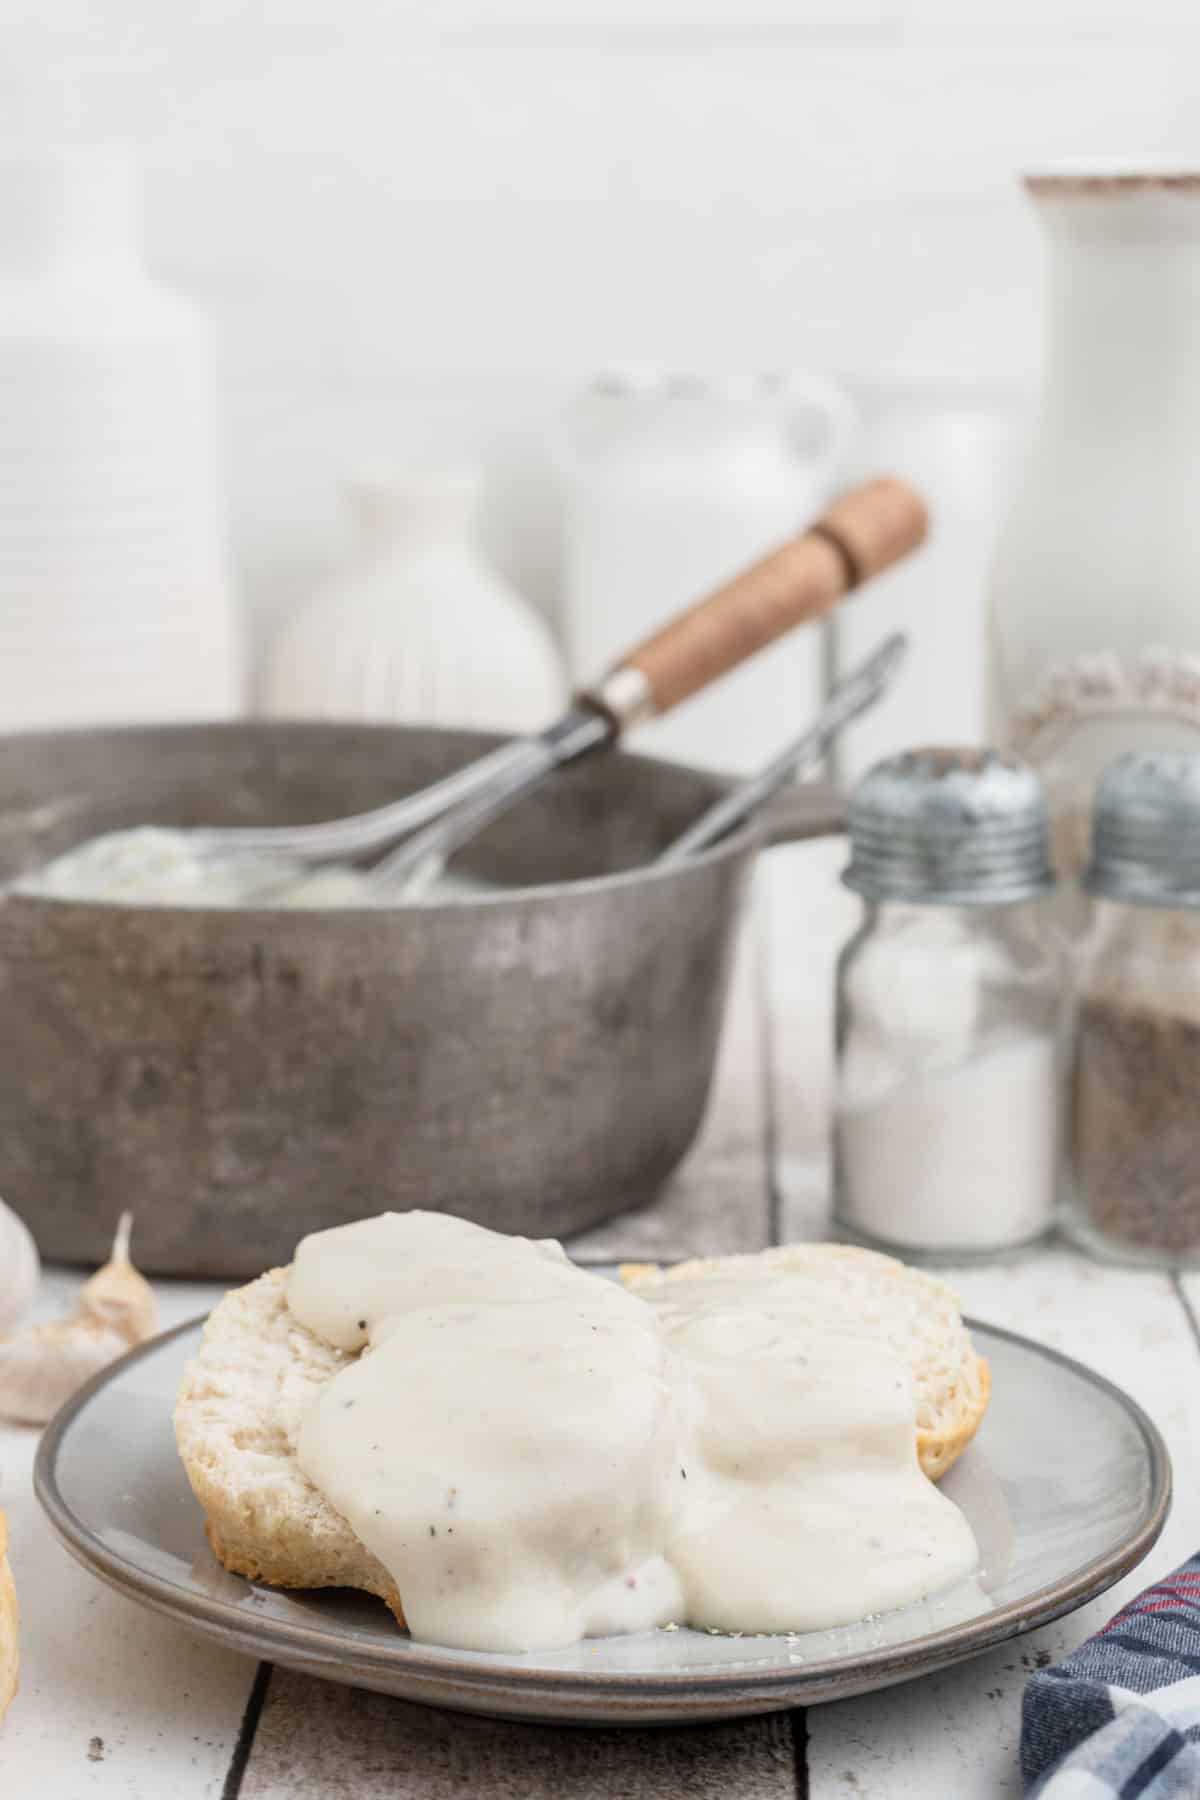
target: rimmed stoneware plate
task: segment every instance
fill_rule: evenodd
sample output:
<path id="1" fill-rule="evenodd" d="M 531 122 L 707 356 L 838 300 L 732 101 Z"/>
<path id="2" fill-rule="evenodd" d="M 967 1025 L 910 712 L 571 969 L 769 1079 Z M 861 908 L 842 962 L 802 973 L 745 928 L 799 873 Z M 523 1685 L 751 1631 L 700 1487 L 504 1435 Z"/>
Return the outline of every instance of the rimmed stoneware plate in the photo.
<path id="1" fill-rule="evenodd" d="M 287 1593 L 251 1584 L 220 1569 L 207 1547 L 202 1518 L 175 1452 L 170 1413 L 179 1377 L 199 1338 L 199 1321 L 157 1338 L 96 1378 L 56 1417 L 43 1438 L 34 1472 L 37 1495 L 65 1546 L 85 1567 L 133 1599 L 228 1647 L 334 1680 L 451 1708 L 527 1720 L 634 1725 L 716 1719 L 814 1703 L 883 1687 L 943 1667 L 1066 1613 L 1109 1587 L 1145 1555 L 1161 1531 L 1170 1502 L 1170 1465 L 1163 1439 L 1142 1410 L 1117 1388 L 1075 1362 L 1012 1334 L 973 1323 L 975 1343 L 993 1364 L 993 1400 L 982 1431 L 943 1485 L 971 1520 L 983 1554 L 980 1580 L 914 1608 L 835 1630 L 792 1637 L 721 1636 L 678 1629 L 588 1641 L 564 1651 L 523 1655 L 474 1653 L 415 1643 L 397 1629 L 383 1604 L 349 1592 Z"/>

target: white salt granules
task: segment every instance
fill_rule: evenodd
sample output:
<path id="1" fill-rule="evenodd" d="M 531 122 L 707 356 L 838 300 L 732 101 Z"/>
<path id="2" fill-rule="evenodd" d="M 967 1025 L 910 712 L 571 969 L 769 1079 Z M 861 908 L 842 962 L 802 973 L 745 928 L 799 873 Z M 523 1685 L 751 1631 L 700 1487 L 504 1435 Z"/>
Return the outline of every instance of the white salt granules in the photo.
<path id="1" fill-rule="evenodd" d="M 1058 1161 L 1058 1074 L 1054 1037 L 1028 1034 L 982 1046 L 964 1060 L 907 1070 L 877 1055 L 843 1071 L 835 1124 L 839 1222 L 884 1244 L 917 1251 L 993 1250 L 1034 1238 L 1047 1228 L 1054 1212 Z"/>

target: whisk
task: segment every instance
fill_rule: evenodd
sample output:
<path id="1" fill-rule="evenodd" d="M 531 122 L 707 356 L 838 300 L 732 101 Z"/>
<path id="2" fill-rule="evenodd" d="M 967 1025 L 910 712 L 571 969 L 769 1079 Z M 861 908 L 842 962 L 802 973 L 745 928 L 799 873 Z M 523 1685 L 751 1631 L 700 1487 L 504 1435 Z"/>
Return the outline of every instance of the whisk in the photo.
<path id="1" fill-rule="evenodd" d="M 581 756 L 615 745 L 632 727 L 679 704 L 795 627 L 828 612 L 844 595 L 921 545 L 927 530 L 926 510 L 917 492 L 898 478 L 880 477 L 842 496 L 810 527 L 669 622 L 622 658 L 595 683 L 582 689 L 565 715 L 535 736 L 514 740 L 422 790 L 364 814 L 313 824 L 258 827 L 195 827 L 186 833 L 191 849 L 202 857 L 262 857 L 311 867 L 385 853 L 363 876 L 373 898 L 399 897 L 434 880 L 455 851 L 559 768 Z"/>

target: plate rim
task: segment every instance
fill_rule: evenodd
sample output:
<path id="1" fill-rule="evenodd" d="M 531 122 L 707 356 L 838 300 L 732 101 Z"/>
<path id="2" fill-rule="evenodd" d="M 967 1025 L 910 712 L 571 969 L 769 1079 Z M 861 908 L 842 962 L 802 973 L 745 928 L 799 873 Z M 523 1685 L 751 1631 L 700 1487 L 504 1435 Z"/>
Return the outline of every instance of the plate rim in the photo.
<path id="1" fill-rule="evenodd" d="M 990 1648 L 1067 1614 L 1107 1590 L 1140 1563 L 1159 1538 L 1171 1508 L 1173 1483 L 1170 1454 L 1162 1434 L 1143 1407 L 1119 1385 L 1073 1357 L 1018 1332 L 963 1315 L 968 1330 L 1010 1343 L 1074 1374 L 1115 1401 L 1138 1428 L 1146 1453 L 1151 1485 L 1143 1519 L 1118 1547 L 1090 1559 L 1065 1580 L 1050 1582 L 983 1615 L 911 1639 L 804 1665 L 756 1667 L 736 1663 L 708 1670 L 595 1670 L 524 1668 L 514 1659 L 493 1665 L 464 1661 L 441 1645 L 436 1663 L 421 1657 L 423 1646 L 400 1636 L 385 1648 L 340 1647 L 347 1677 L 363 1675 L 490 1694 L 510 1683 L 531 1700 L 676 1702 L 682 1715 L 690 1702 L 720 1706 L 721 1698 L 803 1703 L 804 1689 L 855 1685 L 856 1692 L 929 1672 Z M 62 1494 L 57 1477 L 58 1456 L 69 1430 L 94 1397 L 131 1368 L 205 1325 L 203 1313 L 155 1336 L 95 1374 L 60 1408 L 43 1432 L 33 1466 L 33 1491 L 61 1543 L 84 1568 L 127 1597 L 216 1640 L 237 1640 L 244 1653 L 337 1676 L 339 1649 L 328 1642 L 333 1627 L 258 1618 L 233 1602 L 189 1591 L 165 1577 L 139 1567 L 110 1547 L 76 1512 Z"/>

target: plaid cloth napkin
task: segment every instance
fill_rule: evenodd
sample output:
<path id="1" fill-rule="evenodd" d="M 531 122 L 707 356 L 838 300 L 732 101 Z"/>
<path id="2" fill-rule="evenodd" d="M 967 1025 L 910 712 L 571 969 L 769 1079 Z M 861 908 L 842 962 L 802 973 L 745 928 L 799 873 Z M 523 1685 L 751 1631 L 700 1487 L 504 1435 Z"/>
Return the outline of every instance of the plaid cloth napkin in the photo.
<path id="1" fill-rule="evenodd" d="M 1025 1685 L 1020 1762 L 1028 1796 L 1043 1800 L 1200 1800 L 1200 1558 L 1199 1554 L 1124 1607 L 1105 1628 L 1060 1663 L 1033 1675 Z"/>

